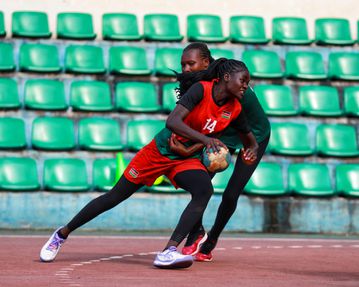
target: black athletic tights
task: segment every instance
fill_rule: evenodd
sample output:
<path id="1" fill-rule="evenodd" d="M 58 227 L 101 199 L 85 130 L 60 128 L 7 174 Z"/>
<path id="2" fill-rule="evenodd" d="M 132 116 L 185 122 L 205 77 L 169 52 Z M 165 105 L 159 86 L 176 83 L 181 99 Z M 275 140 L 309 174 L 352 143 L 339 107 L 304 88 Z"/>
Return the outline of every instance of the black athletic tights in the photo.
<path id="1" fill-rule="evenodd" d="M 202 217 L 204 211 L 213 192 L 213 188 L 211 183 L 211 179 L 207 172 L 202 170 L 188 170 L 177 174 L 174 179 L 179 186 L 191 194 L 191 200 L 183 212 L 179 221 L 172 235 L 170 240 L 178 243 L 178 246 L 194 226 Z M 108 192 L 94 199 L 85 206 L 67 225 L 67 226 L 71 232 L 83 225 L 102 213 L 114 207 L 128 198 L 142 186 L 128 181 L 123 175 L 113 188 Z M 165 212 L 163 215 L 166 216 Z"/>

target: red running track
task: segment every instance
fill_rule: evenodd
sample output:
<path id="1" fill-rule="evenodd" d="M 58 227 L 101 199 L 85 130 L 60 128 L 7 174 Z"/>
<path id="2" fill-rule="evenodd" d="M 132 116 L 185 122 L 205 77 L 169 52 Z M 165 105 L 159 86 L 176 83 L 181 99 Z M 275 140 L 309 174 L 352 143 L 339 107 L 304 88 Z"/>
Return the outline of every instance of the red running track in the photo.
<path id="1" fill-rule="evenodd" d="M 153 267 L 154 252 L 163 248 L 167 238 L 161 237 L 119 237 L 97 236 L 73 236 L 66 243 L 54 263 L 40 263 L 38 257 L 40 249 L 47 237 L 43 236 L 0 236 L 0 286 L 52 286 L 73 287 L 110 286 L 139 287 L 146 286 L 167 287 L 204 286 L 208 287 L 221 286 L 230 287 L 246 286 L 257 287 L 262 286 L 269 287 L 273 286 L 278 287 L 286 286 L 295 287 L 359 286 L 359 240 L 289 239 L 269 239 L 247 238 L 243 239 L 223 238 L 214 252 L 214 260 L 210 262 L 195 262 L 189 269 L 173 270 L 164 270 Z"/>

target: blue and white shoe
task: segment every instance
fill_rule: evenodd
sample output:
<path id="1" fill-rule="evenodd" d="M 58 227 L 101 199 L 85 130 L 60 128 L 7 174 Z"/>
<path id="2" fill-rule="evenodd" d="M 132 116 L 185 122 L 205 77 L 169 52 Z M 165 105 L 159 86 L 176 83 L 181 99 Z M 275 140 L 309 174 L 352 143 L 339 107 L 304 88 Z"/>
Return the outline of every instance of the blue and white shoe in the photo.
<path id="1" fill-rule="evenodd" d="M 61 247 L 65 242 L 65 239 L 60 238 L 57 233 L 62 227 L 59 227 L 51 236 L 47 242 L 44 245 L 41 250 L 40 255 L 40 260 L 44 262 L 50 262 L 54 260 Z"/>
<path id="2" fill-rule="evenodd" d="M 193 263 L 193 257 L 190 255 L 184 255 L 178 252 L 176 246 L 172 246 L 160 253 L 158 253 L 154 261 L 153 265 L 159 268 L 175 269 L 176 268 L 186 268 L 190 267 Z"/>

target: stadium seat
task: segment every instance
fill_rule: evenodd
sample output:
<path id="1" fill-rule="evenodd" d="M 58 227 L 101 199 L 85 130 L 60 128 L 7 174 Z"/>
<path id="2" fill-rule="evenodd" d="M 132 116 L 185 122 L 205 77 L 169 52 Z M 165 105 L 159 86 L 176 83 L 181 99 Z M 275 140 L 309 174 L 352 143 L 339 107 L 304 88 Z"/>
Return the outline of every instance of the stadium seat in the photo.
<path id="1" fill-rule="evenodd" d="M 350 86 L 352 87 L 348 87 L 344 88 L 344 111 L 346 115 L 351 116 L 358 117 L 359 115 L 359 86 Z"/>
<path id="2" fill-rule="evenodd" d="M 0 78 L 0 109 L 16 109 L 20 107 L 20 103 L 18 90 L 17 83 L 14 79 L 8 78 Z"/>
<path id="3" fill-rule="evenodd" d="M 111 158 L 107 159 L 95 159 L 93 163 L 93 184 L 92 184 L 94 189 L 100 191 L 107 191 L 111 190 L 115 183 L 116 179 L 116 166 L 117 164 L 116 159 Z"/>
<path id="4" fill-rule="evenodd" d="M 38 72 L 44 72 L 48 73 L 55 72 L 59 72 L 61 69 L 59 62 L 59 58 L 57 46 L 53 45 L 37 44 L 32 44 L 28 43 L 24 44 L 20 47 L 20 54 L 19 67 L 21 71 Z"/>
<path id="5" fill-rule="evenodd" d="M 283 78 L 283 72 L 279 56 L 276 52 L 272 51 L 260 50 L 244 50 L 242 57 L 243 62 L 245 62 L 249 70 L 252 77 L 259 78 Z"/>
<path id="6" fill-rule="evenodd" d="M 272 123 L 271 126 L 272 129 L 271 134 L 269 146 L 268 150 L 273 154 L 285 155 L 294 156 L 305 156 L 313 154 L 313 149 L 311 143 L 308 127 L 304 124 L 298 123 L 277 123 Z"/>
<path id="7" fill-rule="evenodd" d="M 183 37 L 180 32 L 178 16 L 173 14 L 148 14 L 144 16 L 144 24 L 143 28 L 144 32 L 144 39 L 147 41 L 182 41 Z"/>
<path id="8" fill-rule="evenodd" d="M 193 42 L 201 42 L 216 43 L 225 42 L 228 38 L 223 36 L 222 25 L 220 16 L 214 15 L 203 14 L 201 15 L 199 14 L 187 15 L 187 37 L 188 41 Z"/>
<path id="9" fill-rule="evenodd" d="M 234 168 L 234 163 L 231 163 L 228 167 L 228 168 L 221 172 L 215 174 L 215 175 L 212 180 L 212 184 L 214 189 L 214 193 L 219 193 L 219 194 L 223 193 L 228 184 L 230 178 L 233 172 Z"/>
<path id="10" fill-rule="evenodd" d="M 292 116 L 298 114 L 294 102 L 294 98 L 290 86 L 278 85 L 269 85 L 263 84 L 254 86 L 254 90 L 256 95 L 257 95 L 258 99 L 266 114 L 270 116 Z"/>
<path id="11" fill-rule="evenodd" d="M 272 39 L 275 44 L 283 44 L 304 45 L 311 44 L 313 40 L 309 40 L 306 20 L 304 18 L 294 17 L 275 17 L 272 21 Z"/>
<path id="12" fill-rule="evenodd" d="M 352 38 L 350 28 L 350 24 L 347 19 L 337 18 L 319 18 L 321 19 L 316 19 L 315 24 L 315 38 L 316 44 L 321 45 L 353 45 L 355 41 Z"/>
<path id="13" fill-rule="evenodd" d="M 321 156 L 348 157 L 355 157 L 359 156 L 359 152 L 357 138 L 356 129 L 354 126 L 341 124 L 321 124 L 317 127 L 316 134 L 316 141 L 317 153 Z"/>
<path id="14" fill-rule="evenodd" d="M 146 50 L 141 47 L 124 46 L 120 47 L 116 46 L 110 48 L 109 52 L 110 56 L 110 61 L 109 68 L 110 72 L 115 74 L 132 75 L 148 75 L 152 72 L 148 67 L 146 54 Z"/>
<path id="15" fill-rule="evenodd" d="M 167 113 L 171 112 L 174 108 L 178 99 L 177 100 L 177 95 L 174 89 L 178 87 L 178 83 L 167 83 L 163 85 L 162 90 L 162 97 L 163 111 Z"/>
<path id="16" fill-rule="evenodd" d="M 120 111 L 131 112 L 142 112 L 140 113 L 149 112 L 157 112 L 161 110 L 161 106 L 159 103 L 158 96 L 155 85 L 150 82 L 121 82 L 116 85 L 115 100 L 115 104 L 116 108 Z"/>
<path id="17" fill-rule="evenodd" d="M 231 16 L 230 19 L 230 40 L 232 43 L 255 44 L 266 44 L 270 41 L 266 36 L 264 20 L 263 17 L 253 16 Z"/>
<path id="18" fill-rule="evenodd" d="M 103 56 L 103 52 L 101 47 L 86 45 L 81 46 L 77 45 L 71 45 L 67 46 L 65 54 L 65 66 L 66 72 L 77 73 L 86 73 L 101 74 L 105 72 L 104 60 Z"/>
<path id="19" fill-rule="evenodd" d="M 70 104 L 72 108 L 76 111 L 80 111 L 99 112 L 111 111 L 113 108 L 111 93 L 111 88 L 107 82 L 97 81 L 80 80 L 78 81 L 72 81 L 70 89 Z"/>
<path id="20" fill-rule="evenodd" d="M 45 12 L 25 11 L 17 11 L 12 13 L 12 37 L 18 37 L 41 38 L 47 38 L 51 37 L 51 33 L 49 29 L 48 17 Z"/>
<path id="21" fill-rule="evenodd" d="M 286 77 L 288 78 L 308 80 L 317 80 L 326 79 L 327 75 L 324 66 L 324 62 L 321 54 L 317 52 L 309 51 L 289 51 L 286 55 L 285 63 L 286 69 Z"/>
<path id="22" fill-rule="evenodd" d="M 17 157 L 18 158 L 10 157 L 0 158 L 0 175 L 1 173 L 0 182 L 0 190 L 15 191 L 30 191 L 39 189 L 40 187 L 38 179 L 37 166 L 35 160 L 31 158 Z"/>
<path id="23" fill-rule="evenodd" d="M 339 102 L 339 95 L 337 90 L 335 87 L 327 86 L 299 86 L 299 110 L 302 115 L 317 116 L 330 117 L 339 116 L 343 114 Z"/>
<path id="24" fill-rule="evenodd" d="M 161 76 L 175 76 L 175 73 L 171 70 L 173 70 L 180 73 L 181 71 L 181 61 L 182 49 L 178 48 L 157 48 L 155 54 L 155 71 L 156 75 Z"/>
<path id="25" fill-rule="evenodd" d="M 62 191 L 77 192 L 86 191 L 91 187 L 88 183 L 88 178 L 87 173 L 86 164 L 83 160 L 79 159 L 71 158 L 63 158 L 59 159 L 47 159 L 44 161 L 43 172 L 43 184 L 45 190 L 54 191 Z"/>
<path id="26" fill-rule="evenodd" d="M 57 38 L 82 40 L 89 39 L 93 39 L 96 37 L 96 33 L 94 33 L 92 18 L 92 15 L 85 13 L 73 13 L 66 12 L 57 14 Z"/>
<path id="27" fill-rule="evenodd" d="M 125 13 L 107 13 L 103 14 L 102 21 L 102 31 L 104 40 L 113 40 L 134 41 L 141 40 L 141 36 L 139 32 L 137 20 L 137 16 L 135 14 Z"/>
<path id="28" fill-rule="evenodd" d="M 153 139 L 155 135 L 165 127 L 165 120 L 149 119 L 144 119 L 142 120 L 132 120 L 128 121 L 127 126 L 127 147 L 131 150 L 135 150 L 133 151 L 139 150 Z"/>
<path id="29" fill-rule="evenodd" d="M 119 122 L 117 120 L 108 118 L 84 118 L 79 121 L 78 134 L 79 144 L 80 148 L 88 150 L 109 151 L 116 151 L 120 150 L 125 146 L 122 142 L 121 131 Z"/>
<path id="30" fill-rule="evenodd" d="M 26 147 L 25 123 L 21 118 L 0 117 L 0 149 L 22 149 Z"/>
<path id="31" fill-rule="evenodd" d="M 359 164 L 340 164 L 336 166 L 336 192 L 344 196 L 351 197 L 359 197 Z"/>
<path id="32" fill-rule="evenodd" d="M 332 186 L 331 179 L 328 167 L 324 164 L 314 163 L 291 163 L 288 168 L 288 191 L 296 195 L 305 196 L 315 196 L 319 197 L 326 196 L 332 196 L 336 194 Z"/>
<path id="33" fill-rule="evenodd" d="M 245 193 L 249 195 L 272 196 L 281 196 L 287 193 L 283 183 L 283 178 L 281 166 L 279 163 L 260 162 L 258 166 L 251 177 L 249 181 L 245 187 Z"/>
<path id="34" fill-rule="evenodd" d="M 54 117 L 39 117 L 34 119 L 32 126 L 32 144 L 33 148 L 37 149 L 46 150 L 70 150 L 75 147 L 74 124 L 72 120 L 68 118 Z"/>
<path id="35" fill-rule="evenodd" d="M 332 52 L 329 56 L 329 70 L 328 75 L 330 79 L 335 80 L 350 80 L 359 81 L 359 53 L 351 52 Z"/>
<path id="36" fill-rule="evenodd" d="M 56 80 L 44 79 L 31 79 L 26 81 L 24 88 L 24 104 L 27 109 L 44 110 L 66 110 L 67 108 L 64 83 L 60 81 Z"/>
<path id="37" fill-rule="evenodd" d="M 221 57 L 229 59 L 235 59 L 234 51 L 229 49 L 211 49 L 211 56 L 215 59 L 221 58 Z"/>
<path id="38" fill-rule="evenodd" d="M 2 11 L 0 11 L 0 37 L 4 37 L 6 36 L 5 23 L 4 19 L 4 15 Z"/>
<path id="39" fill-rule="evenodd" d="M 14 58 L 13 51 L 13 45 L 9 43 L 1 43 L 0 41 L 0 72 L 11 71 L 13 71 L 15 68 Z"/>

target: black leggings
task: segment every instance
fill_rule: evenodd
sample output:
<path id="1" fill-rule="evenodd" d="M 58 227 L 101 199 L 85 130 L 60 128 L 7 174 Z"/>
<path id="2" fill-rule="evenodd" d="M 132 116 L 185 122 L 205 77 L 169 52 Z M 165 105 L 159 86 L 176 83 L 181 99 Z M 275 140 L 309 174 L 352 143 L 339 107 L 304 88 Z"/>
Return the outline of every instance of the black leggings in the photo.
<path id="1" fill-rule="evenodd" d="M 222 196 L 222 200 L 218 209 L 216 218 L 213 226 L 209 233 L 209 241 L 216 242 L 224 228 L 235 211 L 237 206 L 238 199 L 244 188 L 255 170 L 264 154 L 269 141 L 269 136 L 259 144 L 257 155 L 257 159 L 255 163 L 251 165 L 247 165 L 242 161 L 240 156 L 237 157 L 234 170 L 226 187 Z M 195 234 L 199 230 L 203 229 L 202 224 L 202 218 L 194 227 L 191 232 L 191 234 Z M 214 174 L 210 176 L 214 177 Z"/>
<path id="2" fill-rule="evenodd" d="M 179 244 L 193 228 L 195 223 L 201 219 L 205 209 L 213 192 L 213 188 L 211 183 L 211 179 L 206 171 L 200 170 L 187 170 L 177 174 L 174 178 L 178 186 L 191 193 L 191 200 L 183 212 L 170 240 Z M 102 213 L 114 207 L 128 198 L 142 186 L 128 181 L 123 175 L 113 188 L 108 192 L 92 200 L 67 224 L 67 227 L 71 232 L 83 225 Z"/>

